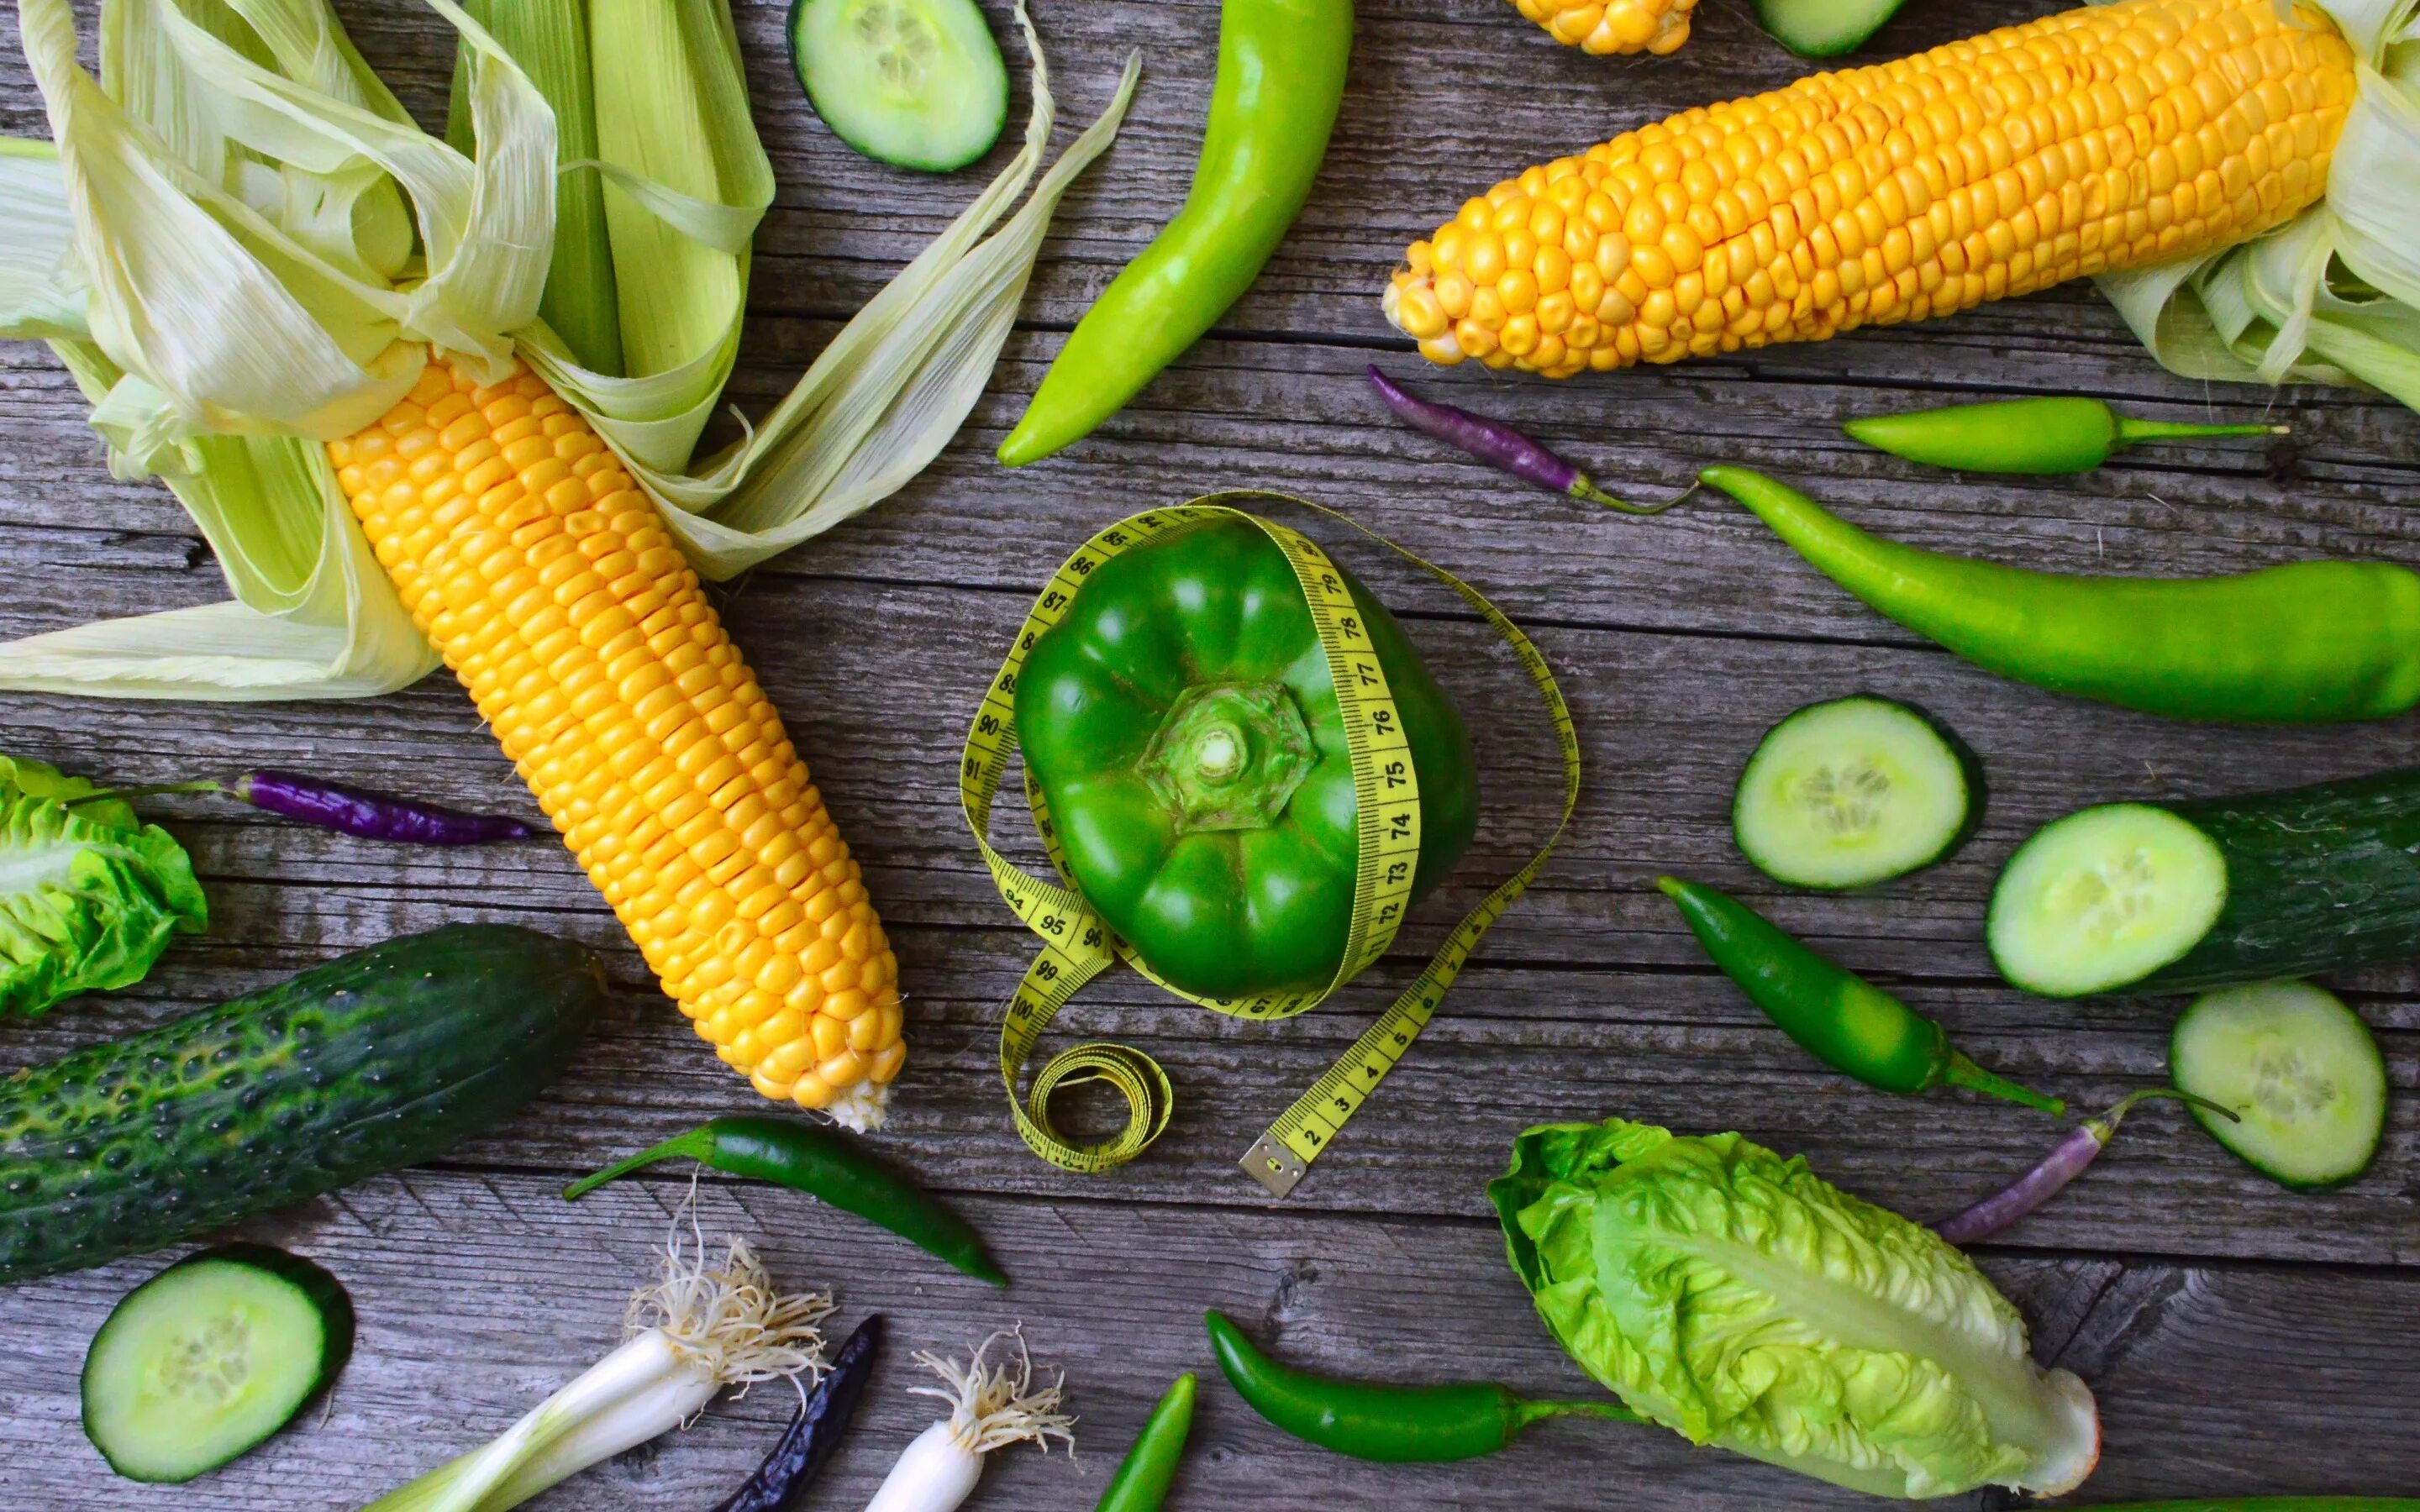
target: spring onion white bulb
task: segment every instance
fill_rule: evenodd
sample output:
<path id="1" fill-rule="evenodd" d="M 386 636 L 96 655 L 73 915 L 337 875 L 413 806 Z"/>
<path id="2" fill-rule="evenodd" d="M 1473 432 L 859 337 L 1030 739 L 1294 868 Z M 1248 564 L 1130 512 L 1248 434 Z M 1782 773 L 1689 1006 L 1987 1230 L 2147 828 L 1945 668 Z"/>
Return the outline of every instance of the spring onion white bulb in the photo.
<path id="1" fill-rule="evenodd" d="M 691 1421 L 722 1387 L 775 1379 L 818 1378 L 824 1371 L 824 1341 L 816 1324 L 833 1310 L 826 1293 L 780 1294 L 745 1242 L 733 1237 L 720 1264 L 711 1264 L 696 1224 L 676 1220 L 660 1281 L 633 1294 L 625 1343 L 489 1443 L 380 1498 L 363 1512 L 505 1512 L 576 1473 Z"/>
<path id="2" fill-rule="evenodd" d="M 1073 1456 L 1073 1417 L 1059 1412 L 1063 1377 L 1040 1390 L 1033 1386 L 1032 1363 L 1020 1331 L 993 1334 L 976 1347 L 966 1364 L 920 1351 L 914 1359 L 941 1378 L 944 1387 L 910 1387 L 911 1393 L 935 1397 L 949 1404 L 949 1415 L 912 1440 L 868 1504 L 865 1512 L 952 1512 L 970 1495 L 980 1478 L 984 1455 L 1020 1442 L 1033 1442 L 1047 1454 L 1050 1438 L 1062 1439 Z M 986 1364 L 987 1350 L 1005 1336 L 1016 1339 L 1016 1363 Z"/>

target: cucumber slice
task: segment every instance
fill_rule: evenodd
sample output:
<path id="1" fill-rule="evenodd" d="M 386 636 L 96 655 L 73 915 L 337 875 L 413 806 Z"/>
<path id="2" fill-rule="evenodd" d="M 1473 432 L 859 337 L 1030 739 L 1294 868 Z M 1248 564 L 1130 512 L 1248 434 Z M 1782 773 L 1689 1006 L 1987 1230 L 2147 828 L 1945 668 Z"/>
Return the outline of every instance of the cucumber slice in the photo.
<path id="1" fill-rule="evenodd" d="M 1962 744 L 1919 711 L 1882 698 L 1855 696 L 1800 708 L 1769 730 L 1743 770 L 1735 792 L 1732 815 L 1736 843 L 1750 861 L 1776 881 L 1802 887 L 1835 889 L 1866 886 L 1902 875 L 1947 857 L 1971 833 L 1981 795 L 1980 771 Z"/>
<path id="2" fill-rule="evenodd" d="M 143 1482 L 180 1484 L 232 1460 L 284 1427 L 335 1376 L 350 1354 L 355 1320 L 349 1299 L 332 1275 L 307 1260 L 264 1245 L 235 1244 L 201 1252 L 160 1273 L 120 1301 L 88 1349 L 82 1378 L 82 1416 L 85 1433 L 117 1473 Z"/>
<path id="3" fill-rule="evenodd" d="M 1885 24 L 1903 4 L 1905 0 L 1755 0 L 1760 25 L 1792 53 L 1808 57 L 1828 57 L 1854 51 Z"/>
<path id="4" fill-rule="evenodd" d="M 834 133 L 858 152 L 886 164 L 930 172 L 949 172 L 979 160 L 999 138 L 1006 121 L 1009 80 L 1001 54 L 975 0 L 792 0 L 787 27 L 792 62 L 813 105 Z"/>
<path id="5" fill-rule="evenodd" d="M 2383 1057 L 2361 1017 L 2332 994 L 2307 982 L 2279 981 L 2224 989 L 2200 997 L 2180 1017 L 2171 1035 L 2170 1068 L 2175 1086 L 2241 1115 L 2233 1123 L 2195 1104 L 2191 1113 L 2216 1140 L 2250 1165 L 2289 1188 L 2309 1189 L 2337 1186 L 2362 1174 L 2379 1148 L 2384 1129 L 2387 1082 Z"/>
<path id="6" fill-rule="evenodd" d="M 2139 804 L 2113 804 L 2079 810 L 2039 830 L 2013 854 L 1993 888 L 1987 919 L 1988 947 L 2001 974 L 2016 987 L 2051 996 L 2078 996 L 2133 984 L 2183 956 L 2209 933 L 2228 897 L 2228 869 L 2223 851 L 2200 827 L 2168 810 Z"/>

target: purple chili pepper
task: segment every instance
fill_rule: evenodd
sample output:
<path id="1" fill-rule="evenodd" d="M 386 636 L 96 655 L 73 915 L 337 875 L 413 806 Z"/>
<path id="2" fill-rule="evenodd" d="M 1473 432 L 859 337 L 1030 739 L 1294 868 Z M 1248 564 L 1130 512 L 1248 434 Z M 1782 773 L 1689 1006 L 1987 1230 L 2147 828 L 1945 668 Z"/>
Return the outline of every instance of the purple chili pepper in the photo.
<path id="1" fill-rule="evenodd" d="M 1365 371 L 1389 409 L 1408 424 L 1513 475 L 1558 493 L 1631 515 L 1652 515 L 1673 506 L 1687 493 L 1656 506 L 1635 506 L 1604 492 L 1581 470 L 1506 424 L 1478 416 L 1450 405 L 1421 399 L 1402 389 L 1372 363 Z"/>
<path id="2" fill-rule="evenodd" d="M 429 845 L 473 845 L 526 838 L 534 832 L 529 825 L 507 816 L 474 813 L 275 769 L 260 769 L 244 774 L 219 790 L 255 807 L 303 822 L 368 839 Z"/>
<path id="3" fill-rule="evenodd" d="M 2114 1136 L 2125 1115 L 2137 1103 L 2148 1099 L 2171 1098 L 2191 1103 L 2235 1120 L 2238 1115 L 2204 1099 L 2168 1087 L 2135 1090 L 2100 1117 L 2086 1121 L 2064 1138 L 2051 1152 L 2014 1183 L 1951 1217 L 1930 1227 L 1950 1244 L 1963 1246 L 1989 1238 L 2040 1207 L 2089 1166 Z"/>
<path id="4" fill-rule="evenodd" d="M 883 1317 L 876 1313 L 862 1321 L 835 1355 L 824 1379 L 806 1396 L 794 1421 L 752 1477 L 715 1512 L 782 1512 L 830 1461 L 855 1412 L 868 1382 L 884 1327 Z"/>

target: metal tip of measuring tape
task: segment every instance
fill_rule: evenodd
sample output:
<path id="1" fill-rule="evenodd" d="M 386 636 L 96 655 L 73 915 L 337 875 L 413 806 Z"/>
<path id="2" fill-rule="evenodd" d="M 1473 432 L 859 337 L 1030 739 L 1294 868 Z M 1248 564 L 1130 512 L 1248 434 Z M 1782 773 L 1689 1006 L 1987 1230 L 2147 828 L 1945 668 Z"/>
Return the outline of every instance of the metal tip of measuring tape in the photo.
<path id="1" fill-rule="evenodd" d="M 1308 1165 L 1291 1151 L 1264 1134 L 1253 1144 L 1239 1163 L 1243 1169 L 1266 1189 L 1273 1198 L 1285 1198 L 1307 1172 Z"/>

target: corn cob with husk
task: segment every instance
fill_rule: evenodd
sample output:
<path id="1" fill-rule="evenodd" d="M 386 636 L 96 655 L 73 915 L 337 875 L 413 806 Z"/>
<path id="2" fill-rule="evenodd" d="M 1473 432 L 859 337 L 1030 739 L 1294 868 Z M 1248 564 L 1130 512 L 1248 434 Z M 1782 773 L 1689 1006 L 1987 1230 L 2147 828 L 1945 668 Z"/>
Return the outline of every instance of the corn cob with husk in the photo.
<path id="1" fill-rule="evenodd" d="M 103 0 L 102 82 L 83 71 L 65 0 L 20 0 L 23 37 L 56 140 L 0 147 L 0 334 L 49 337 L 88 395 L 122 473 L 160 472 L 209 532 L 240 601 L 65 630 L 0 647 L 0 686 L 147 696 L 258 698 L 381 692 L 422 675 L 430 645 L 453 670 L 672 997 L 759 1091 L 868 1127 L 906 1057 L 895 962 L 857 867 L 773 709 L 705 598 L 697 563 L 727 576 L 880 499 L 945 442 L 981 386 L 1061 192 L 1112 136 L 1136 73 L 1014 216 L 986 238 L 1034 177 L 1052 127 L 1037 39 L 1017 12 L 1037 68 L 1025 148 L 938 242 L 838 338 L 799 387 L 747 440 L 690 473 L 690 450 L 736 352 L 751 233 L 773 186 L 751 121 L 736 37 L 722 0 L 475 0 L 521 56 L 448 0 L 431 0 L 463 34 L 453 147 L 426 136 L 349 43 L 322 0 Z"/>
<path id="2" fill-rule="evenodd" d="M 1560 42 L 1597 55 L 1638 54 L 1669 54 L 1686 42 L 1696 0 L 1512 0 L 1521 12 Z"/>
<path id="3" fill-rule="evenodd" d="M 1686 112 L 1500 182 L 1410 250 L 1385 294 L 1386 315 L 1435 363 L 1481 362 L 1555 377 L 1829 336 L 1862 325 L 1927 318 L 2079 277 L 2187 259 L 2238 244 L 2291 221 L 2328 191 L 2331 157 L 2356 99 L 2355 52 L 2326 14 L 2269 0 L 2126 0 L 2048 17 L 1881 66 L 1814 75 L 1778 91 Z"/>

